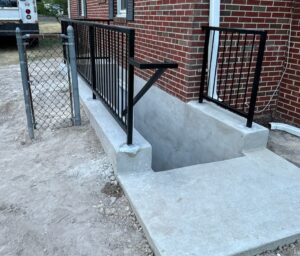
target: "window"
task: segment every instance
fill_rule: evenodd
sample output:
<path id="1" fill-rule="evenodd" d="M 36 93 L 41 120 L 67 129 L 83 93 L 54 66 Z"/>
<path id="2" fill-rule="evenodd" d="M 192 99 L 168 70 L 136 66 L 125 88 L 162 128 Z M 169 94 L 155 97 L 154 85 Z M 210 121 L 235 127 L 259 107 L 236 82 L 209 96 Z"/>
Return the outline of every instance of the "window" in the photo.
<path id="1" fill-rule="evenodd" d="M 84 0 L 78 0 L 78 15 L 84 17 L 86 16 L 86 1 Z"/>
<path id="2" fill-rule="evenodd" d="M 109 8 L 108 12 L 109 16 L 109 19 L 114 19 L 115 15 L 117 17 L 125 18 L 128 21 L 134 21 L 134 0 L 109 0 Z"/>
<path id="3" fill-rule="evenodd" d="M 126 17 L 126 12 L 127 10 L 126 11 L 127 7 L 126 9 L 127 4 L 127 0 L 117 0 L 117 17 Z"/>
<path id="4" fill-rule="evenodd" d="M 7 8 L 14 7 L 18 7 L 17 2 L 17 0 L 0 0 L 0 7 L 4 7 L 2 8 L 7 7 Z"/>

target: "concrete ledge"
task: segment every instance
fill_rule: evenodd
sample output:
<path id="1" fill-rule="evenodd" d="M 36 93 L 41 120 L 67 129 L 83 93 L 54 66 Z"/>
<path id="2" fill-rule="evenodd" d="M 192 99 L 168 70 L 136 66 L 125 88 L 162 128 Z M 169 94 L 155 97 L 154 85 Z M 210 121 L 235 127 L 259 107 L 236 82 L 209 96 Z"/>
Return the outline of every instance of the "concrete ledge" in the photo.
<path id="1" fill-rule="evenodd" d="M 220 107 L 213 103 L 205 101 L 200 104 L 196 101 L 192 101 L 187 104 L 193 110 L 200 111 L 206 114 L 208 118 L 212 118 L 213 119 L 221 125 L 226 126 L 233 130 L 235 133 L 240 134 L 236 137 L 240 137 L 240 151 L 242 152 L 250 150 L 259 149 L 265 148 L 267 144 L 268 140 L 269 130 L 266 128 L 254 122 L 252 128 L 246 127 L 246 119 L 240 116 Z"/>
<path id="2" fill-rule="evenodd" d="M 78 77 L 80 98 L 81 102 L 93 128 L 102 144 L 105 151 L 111 159 L 114 170 L 119 173 L 124 172 L 133 172 L 151 169 L 152 153 L 152 146 L 134 129 L 133 137 L 134 145 L 128 147 L 126 143 L 127 135 L 111 115 L 101 101 L 92 99 L 92 92 L 84 80 L 80 77 Z"/>

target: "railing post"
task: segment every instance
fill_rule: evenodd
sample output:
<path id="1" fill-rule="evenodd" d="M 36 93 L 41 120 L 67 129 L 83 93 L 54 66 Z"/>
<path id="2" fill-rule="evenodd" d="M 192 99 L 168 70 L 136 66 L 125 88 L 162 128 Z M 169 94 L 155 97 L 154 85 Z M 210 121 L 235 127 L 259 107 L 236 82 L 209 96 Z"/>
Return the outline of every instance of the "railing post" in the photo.
<path id="1" fill-rule="evenodd" d="M 95 47 L 94 32 L 94 28 L 93 26 L 89 26 L 89 42 L 90 52 L 91 70 L 91 79 L 93 91 L 96 91 L 96 77 L 95 60 Z M 94 92 L 93 93 L 93 99 L 96 99 L 96 96 Z"/>
<path id="2" fill-rule="evenodd" d="M 205 82 L 206 73 L 208 58 L 209 41 L 210 37 L 210 29 L 208 28 L 206 28 L 205 39 L 204 52 L 202 68 L 201 77 L 200 87 L 199 98 L 199 103 L 202 103 L 203 101 L 204 94 Z"/>
<path id="3" fill-rule="evenodd" d="M 264 56 L 265 46 L 266 44 L 267 32 L 262 32 L 264 33 L 261 33 L 259 48 L 257 57 L 257 61 L 254 78 L 251 96 L 249 109 L 248 111 L 247 122 L 246 126 L 251 129 L 254 116 L 256 102 L 261 73 L 263 60 Z"/>
<path id="4" fill-rule="evenodd" d="M 128 99 L 128 103 L 127 122 L 128 120 L 127 129 L 127 144 L 131 146 L 133 139 L 133 108 L 134 88 L 134 69 L 133 65 L 129 63 L 128 66 L 128 96 L 127 94 Z M 128 55 L 128 59 L 134 57 L 134 43 L 135 37 L 134 30 L 132 30 L 128 35 L 128 50 L 129 48 Z"/>
<path id="5" fill-rule="evenodd" d="M 70 24 L 67 29 L 68 39 L 69 60 L 70 64 L 72 85 L 72 90 L 74 109 L 74 125 L 77 126 L 81 125 L 80 106 L 79 96 L 78 83 L 77 69 L 76 62 L 75 47 L 74 36 L 74 32 L 73 28 Z"/>
<path id="6" fill-rule="evenodd" d="M 27 61 L 25 53 L 25 47 L 24 47 L 22 35 L 19 27 L 16 28 L 16 33 L 17 43 L 19 55 L 20 66 L 22 81 L 23 91 L 25 106 L 26 115 L 27 119 L 27 123 L 28 131 L 30 139 L 34 139 L 34 134 L 33 119 L 31 102 L 30 97 L 31 97 L 30 92 L 30 85 L 28 79 L 28 70 Z"/>

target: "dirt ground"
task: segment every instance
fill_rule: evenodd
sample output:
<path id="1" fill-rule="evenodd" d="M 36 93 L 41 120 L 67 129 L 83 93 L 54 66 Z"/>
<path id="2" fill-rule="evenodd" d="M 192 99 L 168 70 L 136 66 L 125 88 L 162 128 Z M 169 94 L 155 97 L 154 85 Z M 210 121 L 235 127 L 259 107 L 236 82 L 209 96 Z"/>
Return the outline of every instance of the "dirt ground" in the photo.
<path id="1" fill-rule="evenodd" d="M 0 255 L 24 255 L 28 256 L 43 255 L 101 255 L 105 256 L 124 255 L 132 256 L 153 255 L 142 231 L 138 224 L 126 198 L 116 183 L 110 163 L 88 122 L 85 117 L 81 127 L 77 128 L 72 127 L 49 131 L 39 133 L 36 140 L 32 143 L 27 137 L 19 68 L 17 64 L 0 68 L 1 89 L 0 94 L 0 235 Z"/>

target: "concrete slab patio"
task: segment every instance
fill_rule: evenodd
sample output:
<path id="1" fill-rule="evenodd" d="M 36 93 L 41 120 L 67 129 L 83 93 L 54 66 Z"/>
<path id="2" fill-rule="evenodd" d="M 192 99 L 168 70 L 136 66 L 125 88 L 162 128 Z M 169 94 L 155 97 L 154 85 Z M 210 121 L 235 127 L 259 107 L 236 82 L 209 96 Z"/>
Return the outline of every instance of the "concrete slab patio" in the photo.
<path id="1" fill-rule="evenodd" d="M 126 193 L 132 204 L 156 255 L 176 256 L 195 255 L 200 256 L 253 255 L 269 249 L 273 249 L 280 245 L 293 242 L 300 237 L 300 169 L 267 149 L 257 151 L 247 153 L 242 157 L 213 163 L 203 164 L 161 172 L 148 171 L 128 173 L 119 173 L 119 179 Z"/>

